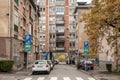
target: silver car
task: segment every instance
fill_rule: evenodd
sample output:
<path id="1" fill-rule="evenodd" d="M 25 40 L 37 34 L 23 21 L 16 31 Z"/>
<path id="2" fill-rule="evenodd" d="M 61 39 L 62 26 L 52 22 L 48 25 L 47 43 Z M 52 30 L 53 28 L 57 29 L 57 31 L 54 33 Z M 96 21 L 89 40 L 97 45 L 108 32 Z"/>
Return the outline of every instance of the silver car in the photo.
<path id="1" fill-rule="evenodd" d="M 46 60 L 36 60 L 33 65 L 32 70 L 32 74 L 35 74 L 37 72 L 47 72 L 49 75 L 51 68 L 48 61 Z"/>

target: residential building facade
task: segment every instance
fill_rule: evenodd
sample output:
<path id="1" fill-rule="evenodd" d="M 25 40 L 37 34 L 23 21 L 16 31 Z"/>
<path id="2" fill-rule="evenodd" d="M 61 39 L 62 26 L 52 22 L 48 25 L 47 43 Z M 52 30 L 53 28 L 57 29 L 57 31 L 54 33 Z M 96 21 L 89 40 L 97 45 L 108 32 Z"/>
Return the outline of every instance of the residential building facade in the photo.
<path id="1" fill-rule="evenodd" d="M 80 19 L 83 18 L 83 14 L 91 12 L 90 11 L 90 7 L 92 7 L 92 5 L 90 4 L 85 3 L 87 2 L 77 2 L 77 6 L 76 6 L 75 10 L 74 14 L 75 12 L 76 26 L 76 32 L 75 30 L 76 34 L 76 46 L 79 53 L 84 54 L 84 42 L 86 41 L 90 42 L 88 40 L 88 37 L 85 31 L 85 22 L 83 21 L 80 22 Z"/>
<path id="2" fill-rule="evenodd" d="M 41 29 L 39 29 L 42 34 L 39 35 L 39 38 L 41 42 L 39 43 L 42 45 L 42 49 L 44 47 L 45 50 L 42 51 L 47 51 L 55 53 L 60 53 L 71 52 L 76 50 L 75 45 L 75 22 L 74 15 L 74 11 L 76 4 L 76 0 L 39 0 L 37 1 L 39 6 L 40 6 L 40 16 L 41 14 L 40 21 L 40 25 L 42 25 L 38 27 Z"/>
<path id="3" fill-rule="evenodd" d="M 3 59 L 9 59 L 14 60 L 14 67 L 13 69 L 17 70 L 21 69 L 25 67 L 25 68 L 29 66 L 33 63 L 34 60 L 38 59 L 39 54 L 38 53 L 38 26 L 39 16 L 37 12 L 38 9 L 37 8 L 33 1 L 34 0 L 0 0 L 0 18 L 0 25 L 1 23 L 0 30 L 0 58 Z M 31 37 L 31 44 L 30 51 L 26 51 L 25 48 L 25 37 L 26 35 L 30 35 Z"/>

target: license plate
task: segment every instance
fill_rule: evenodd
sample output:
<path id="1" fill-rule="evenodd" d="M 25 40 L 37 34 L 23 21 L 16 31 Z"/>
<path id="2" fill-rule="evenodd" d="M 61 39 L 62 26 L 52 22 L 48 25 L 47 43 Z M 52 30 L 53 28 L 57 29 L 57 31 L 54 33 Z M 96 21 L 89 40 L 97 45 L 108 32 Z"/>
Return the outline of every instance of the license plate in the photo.
<path id="1" fill-rule="evenodd" d="M 43 67 L 41 66 L 36 66 L 39 67 Z"/>

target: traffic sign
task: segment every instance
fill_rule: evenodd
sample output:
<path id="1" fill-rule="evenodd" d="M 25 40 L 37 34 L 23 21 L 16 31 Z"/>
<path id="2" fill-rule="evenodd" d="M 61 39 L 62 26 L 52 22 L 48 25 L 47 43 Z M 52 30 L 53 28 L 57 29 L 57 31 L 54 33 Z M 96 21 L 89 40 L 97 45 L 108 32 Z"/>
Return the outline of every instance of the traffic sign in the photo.
<path id="1" fill-rule="evenodd" d="M 89 45 L 88 41 L 84 41 L 84 54 L 89 54 L 89 46 L 88 43 Z"/>
<path id="2" fill-rule="evenodd" d="M 29 34 L 25 36 L 25 42 L 30 42 L 31 40 L 31 34 L 30 36 Z"/>
<path id="3" fill-rule="evenodd" d="M 31 35 L 27 34 L 29 35 L 25 35 L 25 44 L 24 48 L 26 52 L 30 51 L 31 49 Z"/>

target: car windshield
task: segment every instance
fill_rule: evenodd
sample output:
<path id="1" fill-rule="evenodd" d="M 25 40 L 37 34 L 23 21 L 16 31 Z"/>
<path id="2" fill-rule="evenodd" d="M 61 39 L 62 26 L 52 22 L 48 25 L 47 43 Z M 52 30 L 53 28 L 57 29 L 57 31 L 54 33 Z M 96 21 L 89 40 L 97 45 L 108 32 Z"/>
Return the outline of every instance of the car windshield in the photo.
<path id="1" fill-rule="evenodd" d="M 84 63 L 90 63 L 91 64 L 93 62 L 89 61 L 85 61 Z"/>
<path id="2" fill-rule="evenodd" d="M 46 61 L 36 61 L 35 64 L 46 64 Z"/>

